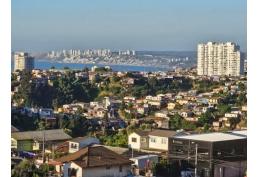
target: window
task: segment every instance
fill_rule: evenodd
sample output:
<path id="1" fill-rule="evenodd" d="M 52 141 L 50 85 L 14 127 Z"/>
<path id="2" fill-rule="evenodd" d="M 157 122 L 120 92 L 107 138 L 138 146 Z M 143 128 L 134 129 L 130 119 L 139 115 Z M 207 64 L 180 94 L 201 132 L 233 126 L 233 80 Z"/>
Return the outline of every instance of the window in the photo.
<path id="1" fill-rule="evenodd" d="M 150 142 L 156 143 L 156 138 L 151 137 L 153 138 L 149 139 L 152 141 Z"/>
<path id="2" fill-rule="evenodd" d="M 73 168 L 68 168 L 68 177 L 72 177 L 77 176 L 77 170 Z"/>
<path id="3" fill-rule="evenodd" d="M 137 138 L 132 138 L 132 142 L 137 142 Z"/>
<path id="4" fill-rule="evenodd" d="M 166 144 L 167 143 L 167 139 L 166 138 L 162 138 L 161 140 L 161 144 Z"/>
<path id="5" fill-rule="evenodd" d="M 122 166 L 120 164 L 119 168 L 119 172 L 122 172 Z"/>
<path id="6" fill-rule="evenodd" d="M 77 149 L 77 144 L 71 143 L 71 146 L 70 147 L 74 149 Z"/>

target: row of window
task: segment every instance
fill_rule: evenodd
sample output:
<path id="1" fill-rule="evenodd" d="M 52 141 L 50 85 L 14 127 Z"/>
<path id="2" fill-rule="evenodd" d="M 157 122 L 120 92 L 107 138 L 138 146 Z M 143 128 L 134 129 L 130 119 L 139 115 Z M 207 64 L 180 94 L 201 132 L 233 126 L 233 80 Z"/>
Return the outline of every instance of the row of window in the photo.
<path id="1" fill-rule="evenodd" d="M 71 143 L 70 148 L 77 149 L 77 144 Z"/>
<path id="2" fill-rule="evenodd" d="M 167 142 L 167 138 L 161 138 L 161 144 L 166 144 Z M 157 142 L 157 138 L 151 137 L 150 140 L 152 143 L 156 143 Z M 137 138 L 132 138 L 131 141 L 135 143 L 137 142 Z M 141 142 L 146 142 L 146 139 L 145 138 L 141 138 Z"/>
<path id="3" fill-rule="evenodd" d="M 161 138 L 161 144 L 167 144 L 167 138 Z M 152 143 L 157 143 L 157 138 L 151 137 L 150 140 Z"/>

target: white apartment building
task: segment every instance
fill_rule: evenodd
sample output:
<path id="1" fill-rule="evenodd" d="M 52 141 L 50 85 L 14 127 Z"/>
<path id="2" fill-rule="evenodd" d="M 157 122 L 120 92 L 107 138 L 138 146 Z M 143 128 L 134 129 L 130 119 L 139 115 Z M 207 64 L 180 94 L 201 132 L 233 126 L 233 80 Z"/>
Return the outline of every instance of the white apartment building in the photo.
<path id="1" fill-rule="evenodd" d="M 25 70 L 30 71 L 34 69 L 34 58 L 28 55 L 30 54 L 22 52 L 17 52 L 16 54 L 15 52 L 14 58 L 15 62 L 14 60 L 14 68 L 15 72 L 17 70 Z"/>
<path id="2" fill-rule="evenodd" d="M 230 76 L 239 76 L 243 74 L 243 70 L 244 68 L 242 60 L 241 62 L 240 51 L 240 47 L 234 43 L 230 42 L 223 43 L 209 42 L 206 44 L 198 44 L 197 55 L 197 73 L 198 75 L 202 75 L 215 76 L 213 75 L 221 76 L 225 75 Z"/>

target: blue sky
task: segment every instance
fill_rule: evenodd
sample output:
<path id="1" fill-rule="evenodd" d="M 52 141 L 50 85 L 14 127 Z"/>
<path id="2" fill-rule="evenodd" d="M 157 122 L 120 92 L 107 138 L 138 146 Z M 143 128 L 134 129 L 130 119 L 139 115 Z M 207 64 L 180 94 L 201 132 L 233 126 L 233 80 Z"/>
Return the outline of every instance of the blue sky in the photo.
<path id="1" fill-rule="evenodd" d="M 196 50 L 197 43 L 211 41 L 232 41 L 239 44 L 242 51 L 246 51 L 247 15 L 247 7 L 246 0 L 12 0 L 12 50 L 36 51 L 44 51 L 75 48 L 81 49 L 94 48 L 109 48 L 113 50 L 123 49 L 148 50 Z"/>

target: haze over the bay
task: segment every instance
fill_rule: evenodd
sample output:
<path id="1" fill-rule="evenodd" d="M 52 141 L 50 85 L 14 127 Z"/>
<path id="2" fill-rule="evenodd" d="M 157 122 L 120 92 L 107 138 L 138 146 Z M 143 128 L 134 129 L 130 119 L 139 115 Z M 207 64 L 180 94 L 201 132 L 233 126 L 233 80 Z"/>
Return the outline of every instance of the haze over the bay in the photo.
<path id="1" fill-rule="evenodd" d="M 240 0 L 163 0 L 162 2 L 157 0 L 129 0 L 131 1 L 111 0 L 106 1 L 102 0 L 77 0 L 73 1 L 69 0 L 28 0 L 24 1 L 18 0 L 12 0 L 12 51 L 45 51 L 67 49 L 108 48 L 112 50 L 126 49 L 143 50 L 185 50 L 192 51 L 196 50 L 197 43 L 211 41 L 230 41 L 235 42 L 240 45 L 242 51 L 246 52 L 246 13 L 246 0 Z"/>

